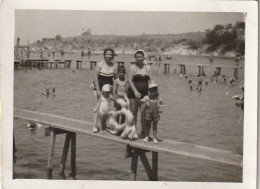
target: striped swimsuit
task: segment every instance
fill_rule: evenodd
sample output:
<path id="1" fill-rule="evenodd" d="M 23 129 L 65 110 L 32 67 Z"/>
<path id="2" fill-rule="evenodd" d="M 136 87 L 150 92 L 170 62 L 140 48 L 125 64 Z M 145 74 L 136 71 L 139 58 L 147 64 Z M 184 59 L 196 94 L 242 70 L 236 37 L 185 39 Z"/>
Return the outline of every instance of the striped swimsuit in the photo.
<path id="1" fill-rule="evenodd" d="M 108 66 L 103 60 L 101 67 L 98 77 L 99 87 L 100 85 L 100 90 L 102 90 L 102 86 L 106 84 L 114 85 L 113 84 L 113 80 L 115 76 L 115 70 L 114 66 Z"/>

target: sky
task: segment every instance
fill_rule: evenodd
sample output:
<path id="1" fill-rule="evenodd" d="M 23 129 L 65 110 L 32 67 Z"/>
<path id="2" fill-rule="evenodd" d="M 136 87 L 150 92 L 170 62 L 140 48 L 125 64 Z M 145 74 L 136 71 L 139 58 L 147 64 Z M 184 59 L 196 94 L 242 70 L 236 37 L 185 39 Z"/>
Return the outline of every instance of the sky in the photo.
<path id="1" fill-rule="evenodd" d="M 155 34 L 174 34 L 191 32 L 204 31 L 207 29 L 211 29 L 217 24 L 226 24 L 231 23 L 233 24 L 238 21 L 244 21 L 243 13 L 211 12 L 175 12 L 141 11 L 87 11 L 65 10 L 15 10 L 15 39 L 20 36 L 20 44 L 25 45 L 28 39 L 30 43 L 34 42 L 43 38 L 53 38 L 57 35 L 61 35 L 63 37 L 67 37 L 81 35 L 86 29 L 90 28 L 93 35 L 101 35 L 105 34 L 124 35 Z"/>

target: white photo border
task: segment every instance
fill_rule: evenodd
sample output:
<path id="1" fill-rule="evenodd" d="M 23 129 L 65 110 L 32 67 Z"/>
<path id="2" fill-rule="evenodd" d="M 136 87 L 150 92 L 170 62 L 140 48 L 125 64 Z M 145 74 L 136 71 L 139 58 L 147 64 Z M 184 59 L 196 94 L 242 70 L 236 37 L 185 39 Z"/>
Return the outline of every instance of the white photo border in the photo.
<path id="1" fill-rule="evenodd" d="M 131 188 L 146 187 L 151 189 L 156 188 L 194 188 L 198 189 L 207 188 L 215 189 L 219 188 L 232 189 L 250 189 L 256 187 L 257 157 L 257 111 L 258 67 L 257 61 L 258 53 L 258 32 L 257 1 L 192 1 L 154 0 L 63 0 L 4 0 L 1 5 L 1 31 L 0 46 L 1 78 L 2 118 L 2 161 L 1 165 L 2 175 L 2 184 L 3 188 L 53 188 L 57 189 L 76 188 L 97 188 L 101 187 L 110 188 Z M 194 12 L 242 12 L 247 13 L 245 21 L 246 25 L 245 46 L 245 92 L 244 137 L 243 172 L 243 183 L 197 182 L 149 182 L 139 181 L 135 182 L 129 181 L 114 181 L 56 180 L 20 179 L 12 179 L 13 164 L 12 160 L 13 116 L 13 64 L 8 64 L 14 60 L 13 50 L 14 46 L 15 9 L 41 9 L 64 10 L 106 10 L 129 11 L 171 11 Z"/>

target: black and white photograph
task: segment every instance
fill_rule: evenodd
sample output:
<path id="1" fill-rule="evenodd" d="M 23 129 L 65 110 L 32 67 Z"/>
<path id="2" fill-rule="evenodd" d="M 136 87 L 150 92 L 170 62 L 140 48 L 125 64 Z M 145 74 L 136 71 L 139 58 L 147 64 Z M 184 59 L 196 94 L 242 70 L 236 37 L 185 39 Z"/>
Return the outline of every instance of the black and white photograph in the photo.
<path id="1" fill-rule="evenodd" d="M 252 188 L 256 183 L 256 140 L 257 118 L 256 114 L 257 84 L 257 25 L 256 10 L 257 4 L 235 1 L 237 8 L 225 2 L 206 2 L 205 8 L 199 8 L 199 2 L 190 8 L 168 9 L 158 8 L 156 3 L 150 8 L 139 9 L 147 2 L 135 3 L 136 11 L 132 6 L 122 5 L 122 9 L 114 7 L 105 9 L 107 2 L 101 1 L 93 6 L 102 8 L 70 7 L 71 2 L 63 5 L 50 4 L 42 8 L 36 5 L 20 6 L 12 9 L 12 25 L 13 32 L 9 33 L 8 52 L 8 62 L 2 59 L 2 76 L 9 70 L 8 87 L 10 102 L 6 103 L 2 92 L 2 110 L 3 126 L 3 144 L 8 144 L 8 150 L 4 146 L 2 154 L 8 151 L 8 178 L 12 181 L 32 181 L 21 188 L 34 187 L 37 180 L 61 183 L 66 187 L 66 181 L 77 182 L 91 181 L 91 187 L 95 188 L 110 181 L 116 186 L 119 181 L 146 181 L 137 183 L 152 184 L 163 183 L 157 187 L 176 187 L 183 183 L 200 188 L 218 188 L 216 184 L 224 184 L 236 188 Z M 110 0 L 110 4 L 119 2 Z M 2 88 L 8 84 L 2 82 Z M 5 118 L 5 112 L 11 113 Z M 89 188 L 86 182 L 83 187 Z M 5 123 L 10 124 L 7 129 Z"/>

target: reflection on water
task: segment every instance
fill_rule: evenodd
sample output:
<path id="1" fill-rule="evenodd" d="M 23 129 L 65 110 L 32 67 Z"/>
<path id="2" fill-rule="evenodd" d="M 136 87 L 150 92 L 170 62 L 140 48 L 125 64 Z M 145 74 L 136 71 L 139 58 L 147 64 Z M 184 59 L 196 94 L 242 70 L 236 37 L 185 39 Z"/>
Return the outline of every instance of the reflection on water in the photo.
<path id="1" fill-rule="evenodd" d="M 225 84 L 211 82 L 210 76 L 216 68 L 205 67 L 207 77 L 203 80 L 209 82 L 208 86 L 203 84 L 201 93 L 196 90 L 190 91 L 188 82 L 191 78 L 195 90 L 199 79 L 191 76 L 198 72 L 198 67 L 187 67 L 188 80 L 178 74 L 172 74 L 175 68 L 179 72 L 178 66 L 171 66 L 169 75 L 163 75 L 163 64 L 158 68 L 153 66 L 154 77 L 159 86 L 160 95 L 166 105 L 158 125 L 158 137 L 210 147 L 222 149 L 242 154 L 243 148 L 243 124 L 236 124 L 242 111 L 235 104 L 232 96 L 241 92 L 238 86 L 243 83 L 243 72 L 239 69 L 239 79 L 232 88 Z M 28 70 L 26 73 L 24 70 L 14 71 L 14 107 L 53 114 L 80 120 L 92 121 L 92 112 L 94 104 L 93 94 L 89 87 L 93 80 L 94 71 L 89 70 L 89 63 L 84 61 L 82 70 L 76 70 L 74 63 L 71 69 Z M 77 134 L 77 179 L 94 180 L 129 180 L 130 159 L 124 159 L 124 145 L 79 134 Z M 242 169 L 236 167 L 213 162 L 174 155 L 159 153 L 159 180 L 178 181 L 210 181 L 241 182 L 242 174 Z M 27 121 L 14 118 L 14 132 L 17 151 L 15 155 L 17 161 L 14 165 L 14 178 L 35 178 L 47 179 L 46 175 L 49 141 L 49 136 L 44 136 L 44 127 L 34 130 L 25 129 Z M 65 136 L 59 134 L 56 138 L 54 165 L 53 169 L 54 179 L 64 179 L 58 173 Z M 208 59 L 200 57 L 187 57 L 175 56 L 172 61 L 181 62 L 207 63 Z M 147 180 L 147 174 L 139 161 L 137 180 Z M 48 96 L 40 94 L 47 88 L 56 87 L 56 96 Z M 235 61 L 228 59 L 216 59 L 213 63 L 233 65 Z M 70 170 L 70 152 L 67 159 L 66 179 L 74 179 L 68 176 Z M 228 78 L 233 75 L 233 69 L 228 68 L 221 70 Z M 130 55 L 124 56 L 120 55 L 115 59 L 130 62 Z M 151 154 L 147 153 L 149 161 Z"/>

